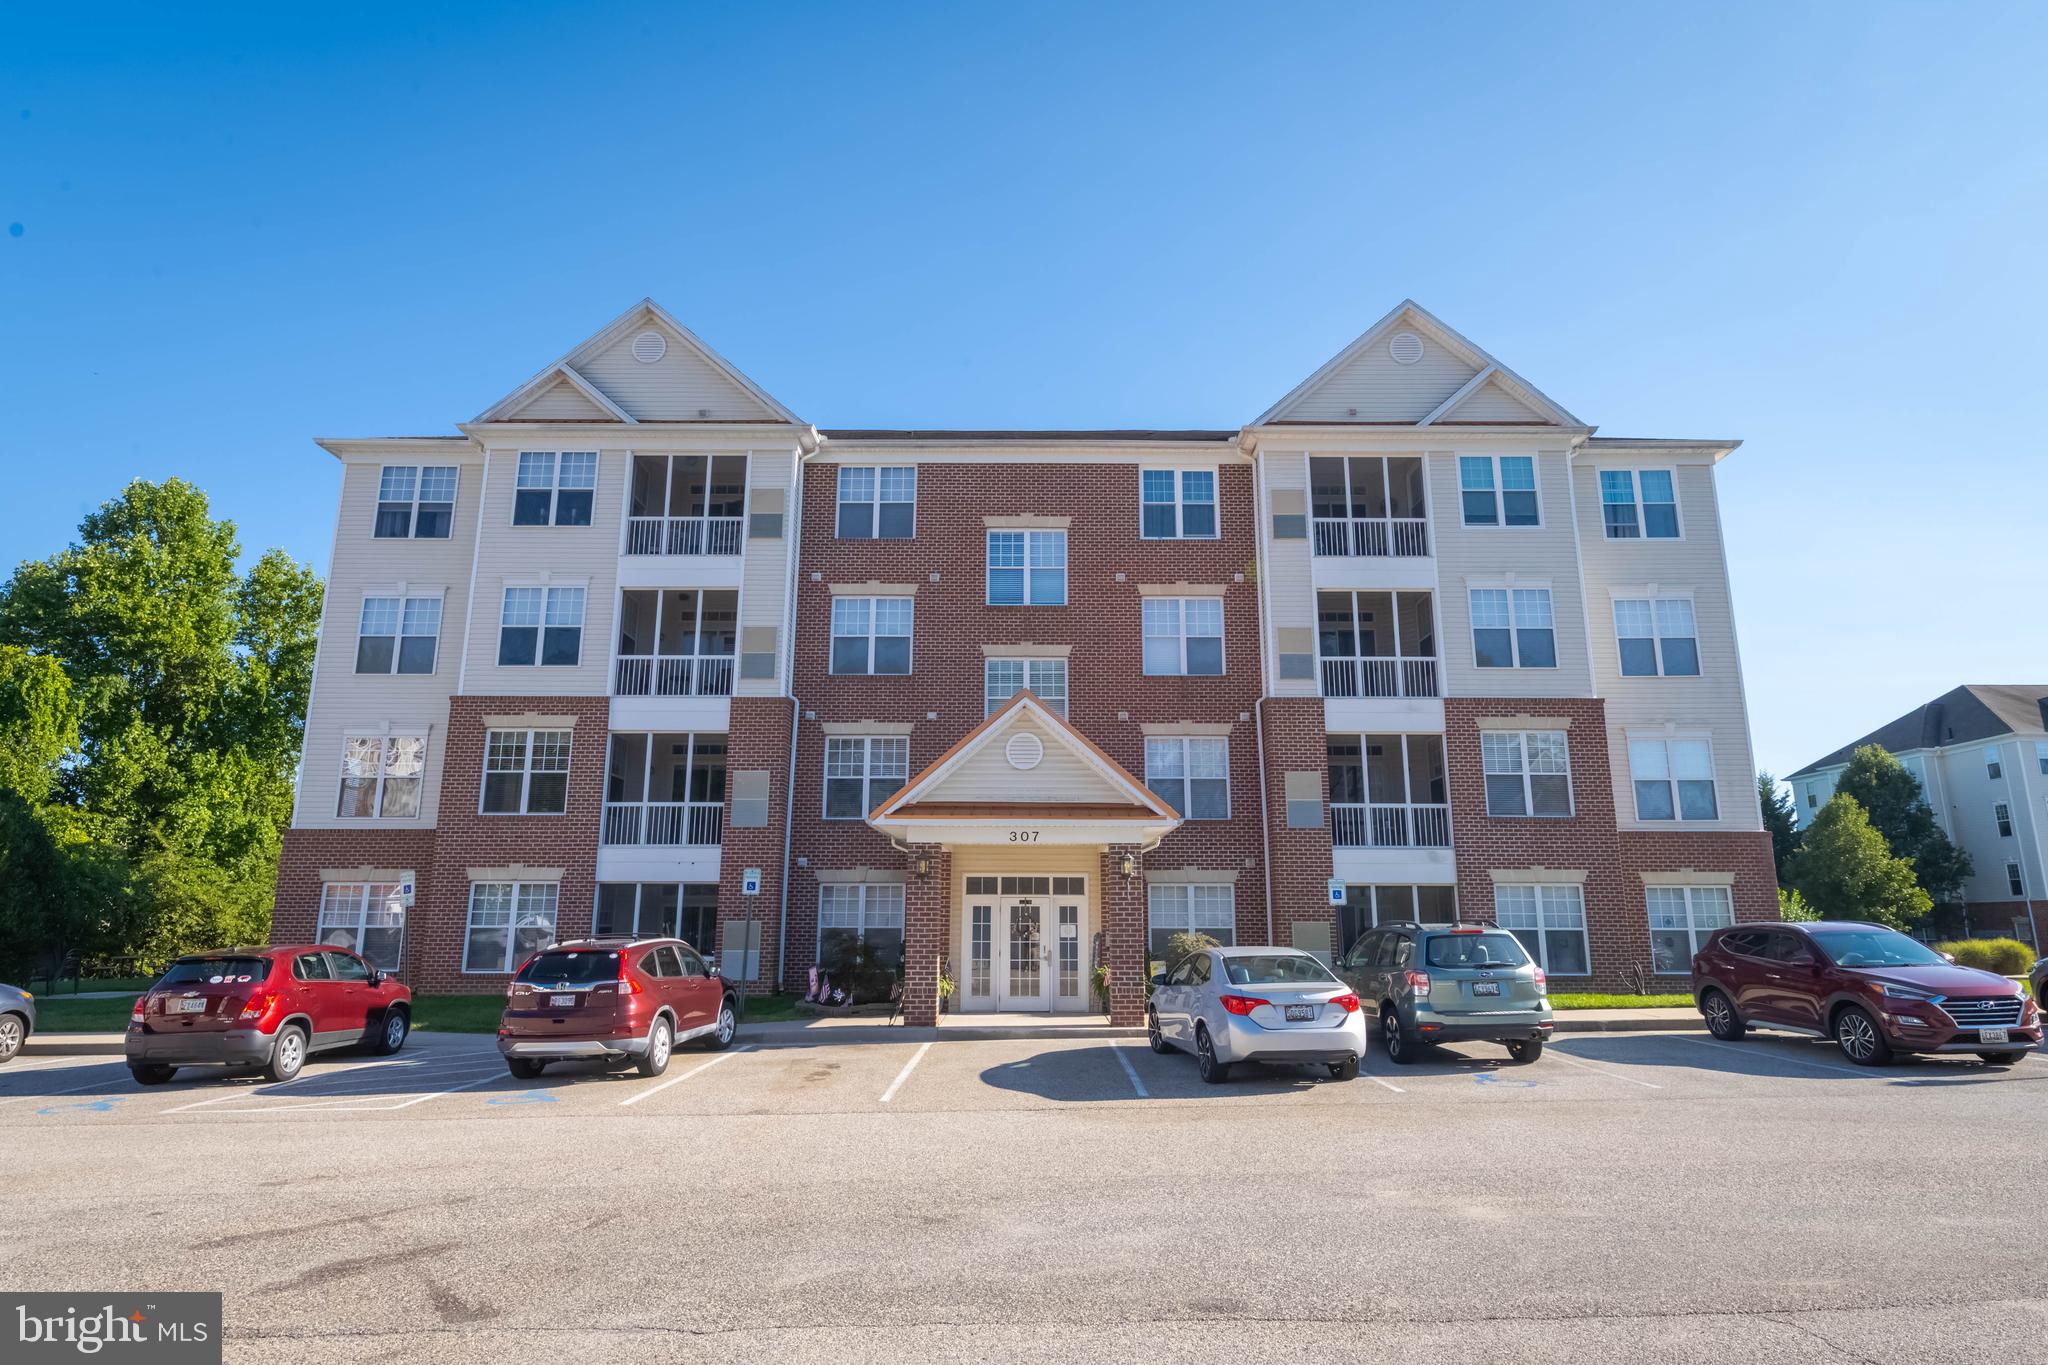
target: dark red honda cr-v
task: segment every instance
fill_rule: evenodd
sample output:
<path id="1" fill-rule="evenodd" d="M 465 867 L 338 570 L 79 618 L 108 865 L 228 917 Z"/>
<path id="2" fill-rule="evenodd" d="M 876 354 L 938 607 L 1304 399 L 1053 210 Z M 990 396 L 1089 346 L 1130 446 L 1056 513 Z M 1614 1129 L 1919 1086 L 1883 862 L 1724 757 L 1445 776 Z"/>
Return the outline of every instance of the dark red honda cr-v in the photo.
<path id="1" fill-rule="evenodd" d="M 735 1037 L 740 1007 L 738 995 L 687 943 L 676 939 L 631 940 L 616 938 L 554 943 L 531 957 L 516 971 L 498 1032 L 499 1047 L 512 1076 L 535 1078 L 551 1060 L 633 1061 L 642 1075 L 657 1076 L 666 1068 L 674 1046 L 700 1037 L 712 1051 L 727 1048 Z"/>
<path id="2" fill-rule="evenodd" d="M 1990 1064 L 2015 1063 L 2042 1040 L 2042 1021 L 2036 1005 L 2015 983 L 1992 973 L 1959 966 L 1898 931 L 1863 922 L 1743 923 L 1716 931 L 1692 961 L 1693 996 L 1713 1035 L 1724 1040 L 1739 1040 L 1750 1027 L 1833 1038 L 1847 1057 L 1858 1065 L 1882 1065 L 1894 1054 L 1974 1053 Z"/>

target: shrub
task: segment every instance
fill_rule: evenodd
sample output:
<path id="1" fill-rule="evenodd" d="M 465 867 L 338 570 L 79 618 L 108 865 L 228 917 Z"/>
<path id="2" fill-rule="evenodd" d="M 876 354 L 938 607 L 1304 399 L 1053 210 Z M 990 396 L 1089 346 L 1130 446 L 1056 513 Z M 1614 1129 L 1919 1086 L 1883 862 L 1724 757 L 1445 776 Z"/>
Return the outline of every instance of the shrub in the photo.
<path id="1" fill-rule="evenodd" d="M 1973 967 L 2007 976 L 2017 976 L 2027 974 L 2036 960 L 2036 954 L 2025 944 L 2012 938 L 1973 938 L 1934 944 L 1935 951 L 1952 955 L 1959 965 Z"/>
<path id="2" fill-rule="evenodd" d="M 1164 960 L 1169 969 L 1182 958 L 1197 951 L 1221 946 L 1216 939 L 1200 931 L 1177 931 L 1169 936 Z"/>

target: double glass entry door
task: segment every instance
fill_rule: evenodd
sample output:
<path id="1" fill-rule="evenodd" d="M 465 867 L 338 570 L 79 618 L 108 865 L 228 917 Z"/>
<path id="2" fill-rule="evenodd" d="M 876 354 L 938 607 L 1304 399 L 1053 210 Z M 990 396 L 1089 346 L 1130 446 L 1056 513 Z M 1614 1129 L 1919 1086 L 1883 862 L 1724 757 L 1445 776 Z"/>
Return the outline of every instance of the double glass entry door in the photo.
<path id="1" fill-rule="evenodd" d="M 966 1004 L 971 1008 L 1024 1012 L 1083 1008 L 1086 996 L 1081 932 L 1085 901 L 1080 878 L 1005 878 L 971 878 L 967 901 L 968 963 L 965 985 Z M 977 890 L 981 883 L 994 883 L 991 890 Z M 1052 885 L 1070 889 L 1054 895 Z"/>

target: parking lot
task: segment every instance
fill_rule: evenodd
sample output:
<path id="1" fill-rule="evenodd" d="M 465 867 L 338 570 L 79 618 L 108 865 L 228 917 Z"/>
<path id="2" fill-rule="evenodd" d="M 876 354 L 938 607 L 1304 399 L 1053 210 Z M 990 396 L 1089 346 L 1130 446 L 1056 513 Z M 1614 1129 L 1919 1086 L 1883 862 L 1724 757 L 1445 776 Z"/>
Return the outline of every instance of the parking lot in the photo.
<path id="1" fill-rule="evenodd" d="M 660 1079 L 560 1064 L 535 1082 L 511 1079 L 487 1036 L 417 1035 L 396 1058 L 326 1057 L 283 1085 L 185 1071 L 165 1087 L 137 1087 L 117 1058 L 29 1056 L 0 1073 L 0 1149 L 8 1153 L 10 1288 L 107 1283 L 226 1290 L 231 1358 L 500 1360 L 510 1352 L 613 1359 L 986 1360 L 1101 1349 L 1168 1360 L 1296 1358 L 1325 1350 L 1364 1360 L 1468 1348 L 1476 1330 L 1491 1361 L 1593 1358 L 1930 1361 L 2038 1358 L 2048 1327 L 2038 1288 L 2048 1057 L 2000 1070 L 1944 1059 L 1859 1070 L 1825 1045 L 1770 1037 L 1723 1045 L 1698 1032 L 1565 1035 L 1528 1067 L 1477 1044 L 1397 1068 L 1375 1053 L 1355 1082 L 1255 1067 L 1210 1088 L 1184 1055 L 1153 1056 L 1140 1038 L 810 1039 L 762 1030 L 724 1054 L 683 1049 Z"/>

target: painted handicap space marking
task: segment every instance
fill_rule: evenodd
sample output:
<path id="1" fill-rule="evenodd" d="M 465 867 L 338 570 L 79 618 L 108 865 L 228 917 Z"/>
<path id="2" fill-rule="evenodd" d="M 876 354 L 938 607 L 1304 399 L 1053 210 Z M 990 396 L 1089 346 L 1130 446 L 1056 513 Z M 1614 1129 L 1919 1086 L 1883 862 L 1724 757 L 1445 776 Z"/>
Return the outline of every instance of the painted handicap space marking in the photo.
<path id="1" fill-rule="evenodd" d="M 510 1106 L 559 1102 L 559 1097 L 549 1091 L 536 1089 L 510 1095 L 495 1096 L 488 1099 L 487 1103 L 491 1105 Z"/>
<path id="2" fill-rule="evenodd" d="M 124 1097 L 104 1097 L 88 1101 L 81 1101 L 47 1107 L 34 1111 L 38 1116 L 49 1115 L 68 1111 L 111 1112 L 117 1104 L 121 1103 Z"/>
<path id="3" fill-rule="evenodd" d="M 1530 1088 L 1539 1085 L 1540 1081 L 1517 1078 L 1503 1078 L 1491 1071 L 1474 1072 L 1472 1079 L 1476 1085 L 1504 1088 Z"/>

